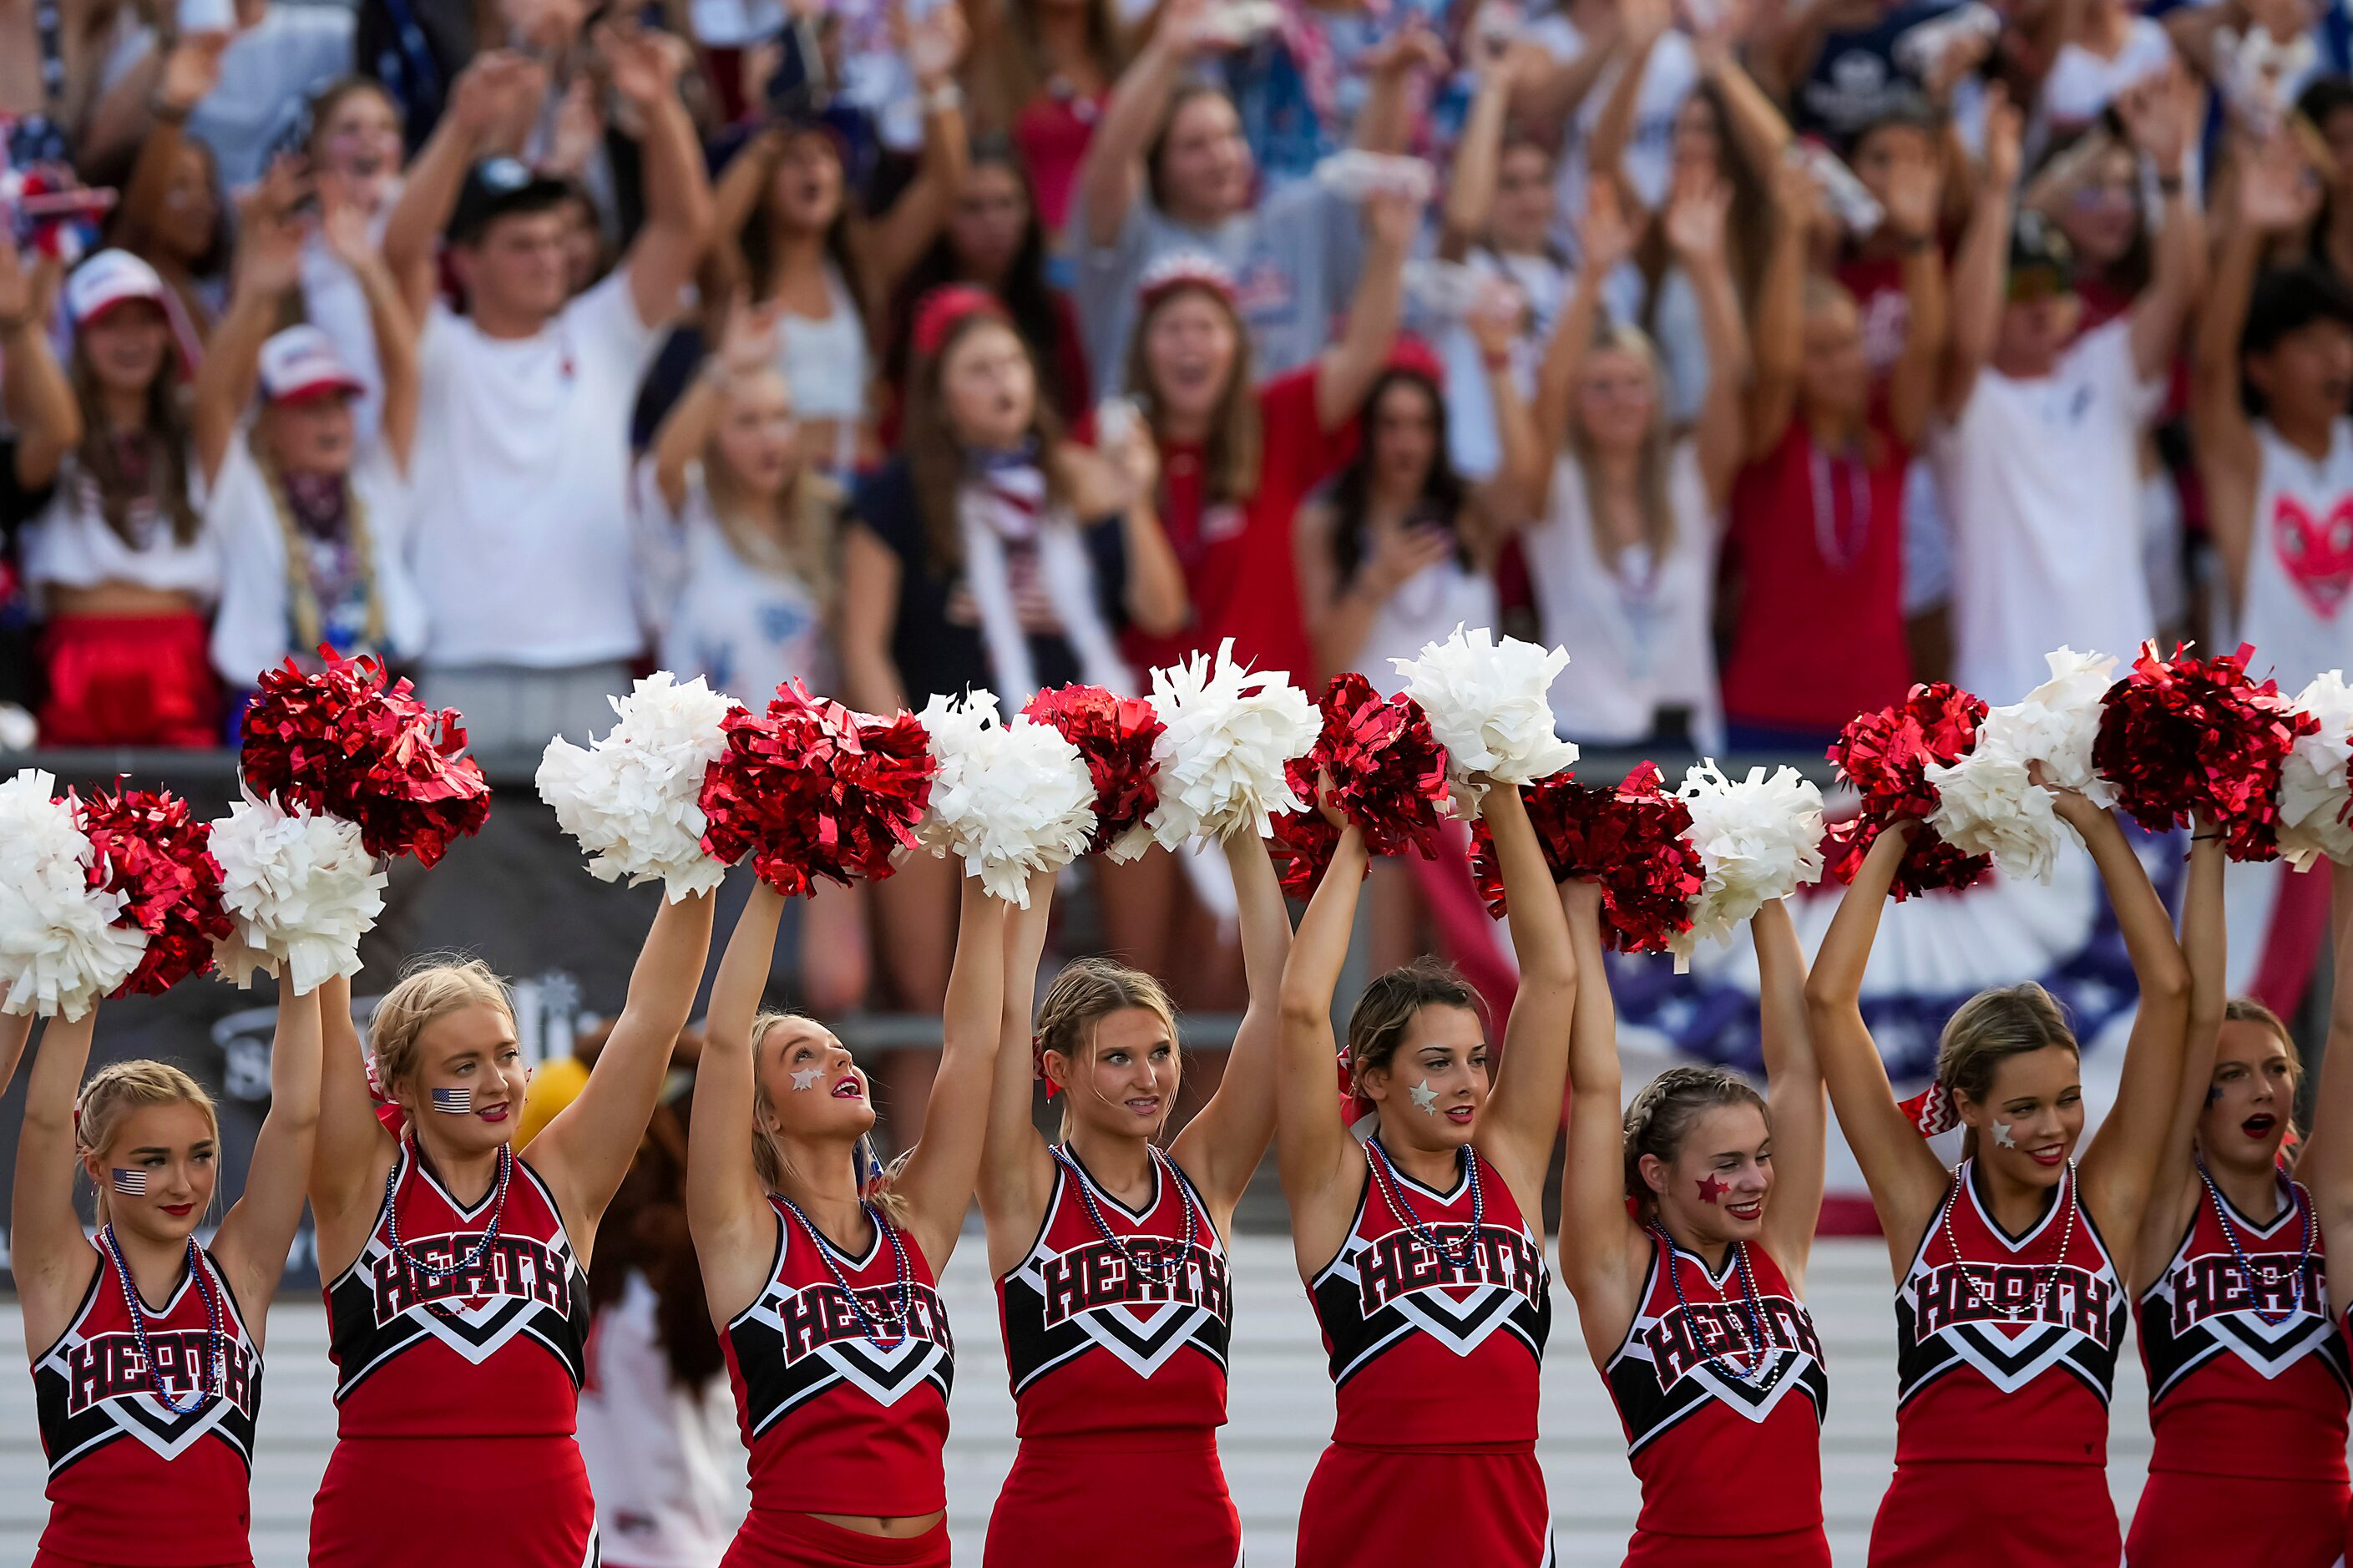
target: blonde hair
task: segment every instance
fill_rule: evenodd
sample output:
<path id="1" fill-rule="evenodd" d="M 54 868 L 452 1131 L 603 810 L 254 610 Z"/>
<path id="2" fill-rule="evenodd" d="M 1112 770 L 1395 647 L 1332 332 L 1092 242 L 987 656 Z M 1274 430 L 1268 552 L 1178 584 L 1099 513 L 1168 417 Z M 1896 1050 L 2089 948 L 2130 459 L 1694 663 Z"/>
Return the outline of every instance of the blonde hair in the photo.
<path id="1" fill-rule="evenodd" d="M 453 954 L 427 955 L 412 960 L 395 986 L 379 1001 L 370 1020 L 369 1047 L 382 1090 L 390 1097 L 396 1084 L 414 1074 L 421 1033 L 434 1021 L 471 1005 L 492 1006 L 513 1023 L 512 1001 L 507 984 L 484 962 Z"/>
<path id="2" fill-rule="evenodd" d="M 324 639 L 324 614 L 311 574 L 308 542 L 294 516 L 284 476 L 274 456 L 257 448 L 255 454 L 271 500 L 284 552 L 289 608 L 294 626 L 293 649 L 305 657 Z M 347 474 L 338 481 L 344 494 L 347 539 L 365 595 L 365 617 L 363 635 L 367 650 L 383 650 L 386 641 L 386 613 L 375 563 L 366 505 Z M 345 648 L 338 650 L 347 655 L 355 650 Z"/>
<path id="3" fill-rule="evenodd" d="M 204 1114 L 212 1140 L 218 1141 L 217 1113 L 214 1101 L 199 1083 L 176 1065 L 150 1059 L 135 1059 L 109 1064 L 87 1079 L 76 1102 L 74 1127 L 77 1160 L 102 1153 L 112 1142 L 124 1118 L 133 1110 L 153 1106 L 193 1104 Z M 108 1223 L 106 1186 L 101 1183 L 97 1186 L 96 1216 L 100 1225 Z"/>
<path id="4" fill-rule="evenodd" d="M 818 1023 L 807 1015 L 791 1012 L 764 1012 L 754 1018 L 751 1035 L 756 1110 L 752 1128 L 752 1151 L 755 1172 L 766 1191 L 782 1194 L 786 1181 L 796 1174 L 774 1132 L 760 1124 L 757 1110 L 773 1109 L 758 1073 L 758 1055 L 767 1035 L 776 1026 L 791 1023 Z M 895 1182 L 908 1157 L 902 1153 L 887 1167 L 879 1165 L 870 1135 L 860 1139 L 853 1152 L 854 1174 L 861 1199 L 872 1205 L 893 1227 L 904 1230 L 912 1220 L 905 1197 L 896 1190 Z"/>
<path id="5" fill-rule="evenodd" d="M 1645 365 L 1652 384 L 1653 409 L 1649 429 L 1643 438 L 1636 468 L 1636 497 L 1643 518 L 1643 537 L 1654 563 L 1662 563 L 1675 541 L 1676 524 L 1669 492 L 1670 439 L 1666 377 L 1653 341 L 1636 325 L 1605 319 L 1596 324 L 1591 352 L 1617 351 L 1631 354 Z M 1567 441 L 1577 465 L 1588 510 L 1588 528 L 1597 556 L 1603 556 L 1601 497 L 1599 492 L 1594 446 L 1572 399 Z M 1607 569 L 1612 564 L 1604 555 L 1601 563 Z"/>
<path id="6" fill-rule="evenodd" d="M 1656 1213 L 1657 1196 L 1643 1177 L 1641 1162 L 1646 1154 L 1671 1164 L 1701 1111 L 1721 1106 L 1753 1105 L 1766 1119 L 1769 1135 L 1771 1121 L 1768 1103 L 1750 1083 L 1721 1066 L 1687 1064 L 1667 1068 L 1645 1086 L 1624 1112 L 1622 1126 L 1625 1190 L 1629 1197 L 1637 1201 L 1645 1218 Z"/>
<path id="7" fill-rule="evenodd" d="M 834 585 L 839 515 L 846 497 L 841 486 L 798 460 L 781 494 L 764 503 L 745 495 L 722 459 L 716 424 L 701 456 L 705 490 L 713 518 L 732 552 L 746 565 L 767 570 L 781 570 L 797 578 L 818 603 L 830 602 Z"/>
<path id="8" fill-rule="evenodd" d="M 2002 1060 L 2056 1047 L 2080 1056 L 2080 1047 L 2057 1000 L 2039 984 L 2031 982 L 1981 992 L 1961 1005 L 1947 1022 L 1940 1037 L 1936 1077 L 1954 1097 L 1984 1105 L 1991 1096 L 1994 1078 Z M 1975 1132 L 1973 1129 L 1964 1137 L 1964 1153 L 1975 1153 Z"/>
<path id="9" fill-rule="evenodd" d="M 1075 1068 L 1088 1051 L 1095 1026 L 1111 1014 L 1134 1007 L 1153 1013 L 1167 1030 L 1172 1048 L 1180 1052 L 1176 1008 L 1163 984 L 1149 973 L 1106 957 L 1087 957 L 1070 963 L 1057 974 L 1039 1009 L 1036 1041 L 1039 1051 L 1062 1055 Z M 1067 1142 L 1075 1123 L 1066 1100 L 1060 1135 Z M 1163 1127 L 1174 1101 L 1163 1111 Z"/>

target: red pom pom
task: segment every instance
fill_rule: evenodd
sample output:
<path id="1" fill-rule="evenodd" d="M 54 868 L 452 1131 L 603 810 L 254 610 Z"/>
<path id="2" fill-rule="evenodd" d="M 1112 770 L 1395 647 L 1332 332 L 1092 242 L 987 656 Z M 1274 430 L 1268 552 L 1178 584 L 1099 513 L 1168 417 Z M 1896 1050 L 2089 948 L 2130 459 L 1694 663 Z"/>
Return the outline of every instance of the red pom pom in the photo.
<path id="1" fill-rule="evenodd" d="M 1088 853 L 1102 853 L 1144 822 L 1158 804 L 1153 748 L 1166 728 L 1148 700 L 1118 698 L 1102 687 L 1073 684 L 1036 693 L 1021 710 L 1023 717 L 1054 727 L 1081 752 L 1096 788 L 1097 826 L 1088 846 Z"/>
<path id="2" fill-rule="evenodd" d="M 818 878 L 846 886 L 854 879 L 881 880 L 892 874 L 897 852 L 914 848 L 936 766 L 927 733 L 913 715 L 902 711 L 888 721 L 858 714 L 838 702 L 810 697 L 797 679 L 778 691 L 763 715 L 736 707 L 722 721 L 728 747 L 707 769 L 699 803 L 709 822 L 702 842 L 706 851 L 729 866 L 752 854 L 755 874 L 788 897 L 812 891 Z"/>
<path id="3" fill-rule="evenodd" d="M 2318 732 L 2319 720 L 2295 708 L 2271 679 L 2254 684 L 2244 672 L 2253 649 L 2243 645 L 2233 654 L 2203 660 L 2191 657 L 2185 644 L 2171 660 L 2158 660 L 2153 645 L 2145 645 L 2129 675 L 2107 693 L 2093 753 L 2094 766 L 2115 787 L 2120 805 L 2145 828 L 2157 832 L 2191 822 L 2194 811 L 2211 812 L 2230 859 L 2261 861 L 2277 858 L 2278 792 L 2282 765 L 2298 737 Z"/>
<path id="4" fill-rule="evenodd" d="M 112 995 L 158 994 L 184 979 L 212 971 L 215 942 L 231 935 L 232 924 L 222 905 L 221 868 L 208 849 L 211 824 L 195 817 L 186 801 L 170 793 L 121 789 L 71 795 L 78 821 L 97 852 L 90 874 L 90 887 L 121 892 L 125 901 L 117 923 L 144 931 L 151 940 L 140 964 Z"/>
<path id="5" fill-rule="evenodd" d="M 1333 804 L 1363 831 L 1367 850 L 1374 857 L 1398 856 L 1411 847 L 1426 858 L 1437 858 L 1440 832 L 1449 801 L 1445 752 L 1436 741 L 1419 702 L 1404 695 L 1382 700 L 1363 675 L 1351 672 L 1334 677 L 1319 702 L 1323 729 L 1307 754 L 1285 765 L 1293 792 L 1313 803 L 1320 773 L 1331 780 Z M 1285 892 L 1299 900 L 1311 896 L 1335 848 L 1341 834 L 1311 805 L 1307 811 L 1277 815 L 1271 849 Z"/>
<path id="6" fill-rule="evenodd" d="M 1897 902 L 1923 891 L 1969 887 L 1991 870 L 1991 857 L 1965 855 L 1941 839 L 1926 823 L 1939 805 L 1939 795 L 1925 775 L 1928 763 L 1953 763 L 1973 748 L 1989 706 L 1980 699 L 1946 682 L 1915 684 L 1904 702 L 1851 720 L 1827 754 L 1863 796 L 1859 816 L 1831 826 L 1825 839 L 1826 869 L 1838 880 L 1851 883 L 1868 847 L 1890 824 L 1918 821 L 1891 891 Z"/>
<path id="7" fill-rule="evenodd" d="M 467 734 L 455 710 L 430 711 L 416 700 L 409 680 L 388 681 L 384 665 L 373 655 L 345 661 L 322 647 L 326 667 L 316 674 L 302 673 L 292 661 L 259 676 L 257 696 L 243 718 L 241 768 L 246 787 L 285 806 L 336 816 L 359 825 L 366 852 L 379 858 L 412 854 L 426 867 L 437 863 L 454 838 L 478 832 L 490 812 L 490 789 L 477 762 L 461 756 Z"/>
<path id="8" fill-rule="evenodd" d="M 1704 862 L 1684 837 L 1692 823 L 1686 803 L 1664 791 L 1656 764 L 1641 763 L 1616 789 L 1581 785 L 1567 771 L 1522 788 L 1521 794 L 1556 882 L 1577 878 L 1597 882 L 1601 889 L 1603 938 L 1611 950 L 1629 952 L 1667 951 L 1670 938 L 1691 928 L 1691 903 L 1704 887 Z M 1496 916 L 1507 912 L 1502 874 L 1489 826 L 1483 819 L 1473 825 L 1473 870 L 1480 890 Z"/>

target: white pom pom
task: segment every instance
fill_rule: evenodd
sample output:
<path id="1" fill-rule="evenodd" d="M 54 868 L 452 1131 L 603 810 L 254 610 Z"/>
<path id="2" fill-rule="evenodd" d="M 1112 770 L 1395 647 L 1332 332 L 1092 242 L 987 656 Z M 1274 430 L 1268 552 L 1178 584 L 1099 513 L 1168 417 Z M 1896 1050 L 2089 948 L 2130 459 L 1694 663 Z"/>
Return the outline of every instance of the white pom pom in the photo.
<path id="1" fill-rule="evenodd" d="M 2063 647 L 2045 656 L 2052 678 L 2016 703 L 1989 710 L 1972 752 L 1951 765 L 1929 764 L 1926 776 L 1940 792 L 1940 806 L 1928 824 L 1964 854 L 1990 855 L 2004 875 L 2048 883 L 2057 855 L 2081 838 L 2055 812 L 2053 788 L 2077 791 L 2100 806 L 2114 805 L 2114 791 L 2093 768 L 2092 750 L 2116 661 L 2113 657 L 2081 654 Z M 2030 768 L 2039 763 L 2050 787 L 2033 783 Z"/>
<path id="2" fill-rule="evenodd" d="M 1052 727 L 1017 718 L 1010 725 L 1001 721 L 995 694 L 976 690 L 957 700 L 935 695 L 920 715 L 939 765 L 920 837 L 935 856 L 958 855 L 991 895 L 1028 909 L 1028 879 L 1032 872 L 1057 870 L 1084 852 L 1095 826 L 1095 789 L 1079 749 Z"/>
<path id="3" fill-rule="evenodd" d="M 659 878 L 670 903 L 717 888 L 727 868 L 702 850 L 700 841 L 708 823 L 698 803 L 707 766 L 726 749 L 721 723 L 734 700 L 711 690 L 701 678 L 681 683 L 664 670 L 637 682 L 630 696 L 608 699 L 618 719 L 610 733 L 584 749 L 558 737 L 549 742 L 535 778 L 541 796 L 554 811 L 562 827 L 590 852 L 587 868 L 598 879 L 636 884 Z"/>
<path id="4" fill-rule="evenodd" d="M 1744 780 L 1729 780 L 1711 760 L 1691 767 L 1675 794 L 1689 808 L 1693 821 L 1684 839 L 1701 857 L 1704 878 L 1702 889 L 1692 904 L 1692 929 L 1671 939 L 1678 973 L 1686 971 L 1697 942 L 1727 935 L 1766 904 L 1819 880 L 1822 874 L 1823 803 L 1819 788 L 1791 767 L 1781 766 L 1767 778 L 1762 767 L 1752 768 Z"/>
<path id="5" fill-rule="evenodd" d="M 258 802 L 248 796 L 214 825 L 209 846 L 223 872 L 223 903 L 236 928 L 231 937 L 216 945 L 217 966 L 240 988 L 248 988 L 256 970 L 281 978 L 299 992 L 308 992 L 330 978 L 359 971 L 358 944 L 383 910 L 385 878 L 364 851 L 359 825 L 334 816 L 286 812 L 276 801 Z"/>
<path id="6" fill-rule="evenodd" d="M 1496 645 L 1486 627 L 1467 631 L 1460 624 L 1446 640 L 1425 645 L 1417 659 L 1392 658 L 1392 665 L 1407 679 L 1406 692 L 1422 706 L 1434 736 L 1448 752 L 1450 789 L 1475 816 L 1487 783 L 1524 785 L 1558 773 L 1577 761 L 1577 747 L 1557 738 L 1547 691 L 1568 660 L 1567 653 L 1507 637 Z"/>
<path id="7" fill-rule="evenodd" d="M 144 931 L 115 925 L 124 903 L 121 893 L 90 888 L 87 878 L 97 853 L 65 801 L 53 798 L 54 776 L 26 768 L 0 786 L 0 1012 L 77 1019 L 126 980 L 142 959 L 149 940 Z"/>
<path id="8" fill-rule="evenodd" d="M 2051 787 L 2079 792 L 2103 808 L 2115 805 L 2115 791 L 2094 770 L 2091 757 L 2103 710 L 2102 700 L 2114 683 L 2116 660 L 2113 656 L 2081 654 L 2065 646 L 2044 656 L 2052 678 L 2014 704 L 1991 710 L 1982 729 L 2017 756 L 2040 763 Z"/>
<path id="9" fill-rule="evenodd" d="M 1147 824 L 1160 845 L 1174 850 L 1198 835 L 1221 838 L 1248 826 L 1262 838 L 1271 835 L 1273 815 L 1306 808 L 1285 777 L 1286 763 L 1307 753 L 1321 732 L 1321 719 L 1315 705 L 1280 671 L 1251 672 L 1233 660 L 1231 639 L 1226 639 L 1214 657 L 1196 653 L 1180 665 L 1152 671 L 1154 709 L 1165 727 L 1155 751 L 1159 801 Z"/>
<path id="10" fill-rule="evenodd" d="M 2315 679 L 2297 698 L 2295 706 L 2321 721 L 2318 733 L 2299 738 L 2283 764 L 2279 795 L 2279 844 L 2283 856 L 2298 870 L 2322 856 L 2337 862 L 2353 862 L 2353 827 L 2341 819 L 2353 803 L 2348 797 L 2348 763 L 2353 748 L 2353 692 L 2339 671 L 2330 670 Z"/>

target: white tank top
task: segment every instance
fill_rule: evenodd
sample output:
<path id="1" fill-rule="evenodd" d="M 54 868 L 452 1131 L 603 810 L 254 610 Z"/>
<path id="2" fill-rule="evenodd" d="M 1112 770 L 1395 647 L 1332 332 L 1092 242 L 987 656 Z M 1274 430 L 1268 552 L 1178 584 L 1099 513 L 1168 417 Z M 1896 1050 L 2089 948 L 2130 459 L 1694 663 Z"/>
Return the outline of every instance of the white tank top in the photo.
<path id="1" fill-rule="evenodd" d="M 831 305 L 829 315 L 815 320 L 786 310 L 778 317 L 779 366 L 793 394 L 796 416 L 804 420 L 835 420 L 856 424 L 866 414 L 866 395 L 871 376 L 867 337 L 858 309 L 838 270 L 829 262 L 825 268 L 825 280 Z"/>
<path id="2" fill-rule="evenodd" d="M 1678 443 L 1670 455 L 1666 498 L 1673 519 L 1673 538 L 1663 560 L 1651 561 L 1645 552 L 1628 552 L 1612 569 L 1597 550 L 1582 470 L 1573 456 L 1565 454 L 1556 462 L 1548 516 L 1520 536 L 1541 618 L 1543 642 L 1567 650 L 1571 663 L 1551 689 L 1555 717 L 1563 734 L 1580 742 L 1637 744 L 1652 735 L 1660 709 L 1680 707 L 1691 711 L 1694 742 L 1704 750 L 1722 745 L 1722 720 L 1711 638 L 1712 590 L 1718 534 L 1693 443 Z"/>
<path id="3" fill-rule="evenodd" d="M 83 477 L 70 454 L 59 468 L 52 496 L 23 533 L 20 548 L 25 580 L 36 589 L 50 586 L 87 589 L 108 584 L 126 584 L 148 589 L 183 594 L 208 605 L 220 595 L 223 565 L 218 530 L 204 514 L 207 497 L 192 453 L 187 461 L 188 480 L 201 525 L 195 538 L 185 544 L 176 540 L 170 517 L 148 501 L 134 502 L 129 517 L 129 542 L 109 526 L 102 514 L 94 485 Z"/>
<path id="4" fill-rule="evenodd" d="M 2353 418 L 2339 417 L 2333 423 L 2328 454 L 2317 461 L 2284 440 L 2267 421 L 2255 421 L 2260 471 L 2239 632 L 2255 649 L 2253 675 L 2272 674 L 2291 695 L 2322 671 L 2353 665 Z"/>
<path id="5" fill-rule="evenodd" d="M 684 506 L 672 515 L 654 479 L 654 459 L 640 459 L 638 491 L 638 556 L 647 617 L 656 630 L 662 666 L 684 677 L 697 673 L 758 710 L 784 680 L 797 677 L 816 694 L 829 694 L 836 689 L 836 672 L 826 634 L 824 606 L 799 575 L 780 567 L 747 562 L 736 552 L 713 512 L 700 464 L 690 465 Z"/>
<path id="6" fill-rule="evenodd" d="M 1459 626 L 1493 628 L 1500 614 L 1493 576 L 1474 567 L 1466 567 L 1451 555 L 1427 566 L 1399 585 L 1374 614 L 1354 664 L 1382 697 L 1395 696 L 1406 682 L 1390 660 L 1415 658 L 1428 644 L 1445 639 Z"/>

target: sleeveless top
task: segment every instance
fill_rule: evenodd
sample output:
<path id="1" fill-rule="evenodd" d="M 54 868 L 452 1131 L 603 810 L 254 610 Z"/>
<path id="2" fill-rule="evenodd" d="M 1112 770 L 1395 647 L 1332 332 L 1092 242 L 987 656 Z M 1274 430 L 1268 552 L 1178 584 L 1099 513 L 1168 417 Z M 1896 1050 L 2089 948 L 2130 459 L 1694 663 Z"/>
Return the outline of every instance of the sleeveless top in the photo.
<path id="1" fill-rule="evenodd" d="M 1394 1170 L 1377 1137 L 1366 1147 L 1367 1174 L 1352 1226 L 1336 1257 L 1309 1283 L 1337 1394 L 1334 1441 L 1381 1448 L 1481 1449 L 1525 1447 L 1536 1439 L 1541 1357 L 1550 1326 L 1549 1272 L 1541 1238 L 1532 1231 L 1502 1178 L 1466 1147 L 1461 1175 L 1450 1192 L 1439 1193 Z"/>
<path id="2" fill-rule="evenodd" d="M 2322 1237 L 2308 1193 L 2282 1177 L 2282 1209 L 2268 1226 L 2256 1224 L 2203 1182 L 2192 1218 L 2165 1270 L 2138 1300 L 2138 1338 L 2150 1387 L 2151 1471 L 2345 1482 L 2348 1395 L 2353 1372 L 2327 1300 Z"/>
<path id="3" fill-rule="evenodd" d="M 2353 659 L 2353 614 L 2346 606 L 2353 589 L 2353 418 L 2338 418 L 2332 424 L 2329 453 L 2317 462 L 2283 439 L 2266 421 L 2254 423 L 2261 461 L 2238 633 L 2257 648 L 2257 675 L 2268 669 L 2291 694 L 2325 670 L 2342 668 Z"/>
<path id="4" fill-rule="evenodd" d="M 1024 1258 L 998 1280 L 998 1299 L 1020 1438 L 1179 1429 L 1207 1432 L 1227 1422 L 1228 1349 L 1231 1320 L 1230 1276 L 1225 1247 L 1196 1190 L 1176 1164 L 1153 1151 L 1153 1195 L 1141 1210 L 1131 1210 L 1093 1181 L 1073 1151 L 1056 1149 L 1054 1186 L 1036 1238 Z"/>
<path id="5" fill-rule="evenodd" d="M 1899 1388 L 1897 1463 L 1942 1460 L 2105 1464 L 2116 1362 L 2127 1312 L 2128 1294 L 2095 1227 L 2077 1199 L 2077 1179 L 2071 1165 L 2043 1216 L 2021 1237 L 2007 1236 L 1982 1205 L 1970 1160 L 1961 1164 L 1896 1293 Z"/>
<path id="6" fill-rule="evenodd" d="M 1821 1348 L 1810 1315 L 1767 1250 L 1736 1244 L 1719 1271 L 1653 1231 L 1653 1251 L 1636 1316 L 1603 1372 L 1628 1437 L 1630 1461 L 1643 1487 L 1639 1529 L 1680 1536 L 1746 1536 L 1807 1530 L 1821 1523 L 1820 1434 L 1830 1393 Z"/>
<path id="7" fill-rule="evenodd" d="M 1393 658 L 1414 658 L 1430 643 L 1445 639 L 1459 626 L 1493 627 L 1500 615 L 1493 574 L 1467 566 L 1449 555 L 1418 571 L 1380 604 L 1368 624 L 1354 664 L 1384 698 L 1402 691 L 1406 679 L 1390 663 Z"/>
<path id="8" fill-rule="evenodd" d="M 754 1521 L 766 1510 L 907 1518 L 945 1508 L 944 1451 L 955 1349 L 934 1275 L 912 1237 L 877 1220 L 869 1249 L 860 1258 L 836 1247 L 771 1194 L 778 1234 L 770 1282 L 754 1302 L 729 1322 L 723 1345 L 746 1445 Z"/>
<path id="9" fill-rule="evenodd" d="M 249 1562 L 249 1462 L 261 1388 L 262 1357 L 212 1256 L 198 1249 L 198 1271 L 186 1272 L 162 1308 L 146 1311 L 143 1327 L 153 1371 L 141 1355 L 121 1272 L 102 1247 L 91 1282 L 69 1327 L 32 1364 L 38 1423 L 48 1466 L 49 1517 L 38 1547 L 71 1561 L 150 1564 L 162 1568 Z M 222 1336 L 220 1366 L 206 1367 L 212 1350 L 208 1300 L 216 1303 Z M 205 1390 L 219 1391 L 185 1413 L 174 1413 L 153 1390 L 158 1377 L 173 1402 L 186 1407 Z"/>
<path id="10" fill-rule="evenodd" d="M 404 1137 L 392 1173 L 389 1197 L 356 1261 L 326 1288 L 332 1356 L 337 1371 L 340 1437 L 573 1436 L 591 1315 L 586 1274 L 574 1253 L 552 1193 L 525 1160 L 513 1157 L 502 1205 L 496 1181 L 474 1205 L 459 1203 Z"/>

